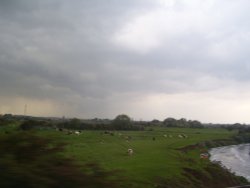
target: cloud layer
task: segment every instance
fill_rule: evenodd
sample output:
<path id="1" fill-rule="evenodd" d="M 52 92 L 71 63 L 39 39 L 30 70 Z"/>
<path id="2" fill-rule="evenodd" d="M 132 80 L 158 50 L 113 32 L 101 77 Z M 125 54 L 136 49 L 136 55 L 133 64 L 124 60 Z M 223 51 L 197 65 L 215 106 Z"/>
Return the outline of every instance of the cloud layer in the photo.
<path id="1" fill-rule="evenodd" d="M 114 0 L 104 1 L 98 0 L 86 1 L 76 0 L 72 2 L 64 0 L 23 1 L 3 0 L 0 4 L 0 88 L 0 113 L 23 113 L 25 104 L 29 105 L 27 114 L 35 115 L 80 117 L 84 118 L 101 117 L 113 118 L 120 113 L 125 113 L 136 119 L 163 119 L 168 117 L 197 119 L 206 122 L 235 122 L 250 123 L 250 117 L 247 113 L 250 109 L 250 73 L 249 50 L 250 40 L 249 10 L 250 6 L 247 0 L 191 0 L 132 0 L 124 1 Z"/>

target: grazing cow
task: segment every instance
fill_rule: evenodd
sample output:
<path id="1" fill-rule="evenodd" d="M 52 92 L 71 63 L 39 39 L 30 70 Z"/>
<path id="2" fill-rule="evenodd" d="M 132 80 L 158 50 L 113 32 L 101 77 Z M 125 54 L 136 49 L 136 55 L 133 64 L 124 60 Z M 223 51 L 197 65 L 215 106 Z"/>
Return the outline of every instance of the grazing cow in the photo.
<path id="1" fill-rule="evenodd" d="M 127 150 L 128 155 L 131 155 L 129 156 L 133 155 L 133 148 L 132 150 L 131 148 Z"/>
<path id="2" fill-rule="evenodd" d="M 76 131 L 74 132 L 76 135 L 80 135 L 80 131 Z"/>
<path id="3" fill-rule="evenodd" d="M 183 136 L 182 135 L 178 135 L 179 138 L 183 138 Z"/>
<path id="4" fill-rule="evenodd" d="M 162 135 L 166 138 L 168 137 L 166 134 Z"/>
<path id="5" fill-rule="evenodd" d="M 181 135 L 185 138 L 188 138 L 188 136 L 184 134 Z"/>

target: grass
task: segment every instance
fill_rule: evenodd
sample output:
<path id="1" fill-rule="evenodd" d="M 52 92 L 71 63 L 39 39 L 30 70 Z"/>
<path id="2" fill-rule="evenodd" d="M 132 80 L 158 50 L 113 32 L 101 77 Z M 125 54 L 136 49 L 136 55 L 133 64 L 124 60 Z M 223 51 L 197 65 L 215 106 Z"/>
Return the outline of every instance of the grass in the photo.
<path id="1" fill-rule="evenodd" d="M 207 141 L 222 139 L 227 139 L 236 134 L 236 132 L 218 128 L 190 129 L 192 128 L 166 128 L 154 127 L 145 131 L 114 131 L 113 134 L 104 134 L 104 131 L 84 131 L 79 135 L 68 135 L 64 132 L 53 130 L 42 130 L 36 131 L 38 135 L 56 140 L 67 144 L 63 155 L 74 158 L 78 162 L 84 164 L 87 162 L 97 162 L 103 167 L 108 170 L 119 170 L 120 174 L 127 179 L 127 184 L 123 187 L 154 187 L 156 185 L 164 184 L 164 187 L 202 187 L 199 178 L 203 179 L 206 178 L 211 180 L 211 168 L 218 168 L 216 167 L 209 167 L 210 161 L 200 159 L 200 153 L 208 148 L 197 148 L 183 152 L 180 148 Z M 0 135 L 10 133 L 16 129 L 16 125 L 12 125 L 7 127 L 0 127 Z M 131 157 L 126 153 L 129 148 L 133 149 L 134 153 Z M 178 138 L 179 134 L 187 135 L 187 138 Z M 218 173 L 224 173 L 217 169 Z"/>
<path id="2" fill-rule="evenodd" d="M 196 149 L 186 153 L 181 152 L 179 148 L 209 140 L 221 139 L 225 139 L 229 138 L 235 134 L 235 132 L 230 132 L 224 129 L 196 129 L 174 128 L 154 128 L 154 131 L 115 131 L 113 136 L 109 134 L 104 134 L 104 131 L 85 131 L 80 135 L 67 135 L 62 132 L 52 131 L 40 131 L 39 134 L 48 137 L 53 137 L 68 144 L 66 148 L 65 155 L 72 157 L 81 163 L 84 163 L 88 161 L 93 161 L 97 162 L 107 169 L 116 169 L 121 170 L 122 174 L 131 182 L 131 187 L 140 187 L 144 183 L 143 187 L 153 187 L 156 179 L 160 177 L 167 179 L 179 177 L 180 179 L 184 178 L 182 172 L 184 167 L 203 170 L 202 169 L 208 162 L 200 159 L 199 157 L 200 151 Z M 134 150 L 134 154 L 130 156 L 126 153 L 128 148 L 132 148 Z M 179 138 L 178 134 L 184 134 L 188 136 L 187 138 Z M 164 135 L 168 135 L 167 139 Z M 132 138 L 128 141 L 128 137 Z M 169 137 L 171 134 L 172 138 Z"/>

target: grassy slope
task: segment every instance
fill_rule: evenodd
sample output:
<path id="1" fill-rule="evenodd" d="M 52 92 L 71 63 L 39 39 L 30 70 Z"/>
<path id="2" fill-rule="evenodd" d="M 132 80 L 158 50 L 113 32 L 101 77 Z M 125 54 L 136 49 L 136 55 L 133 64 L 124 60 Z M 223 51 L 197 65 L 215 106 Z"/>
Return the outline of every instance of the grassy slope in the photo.
<path id="1" fill-rule="evenodd" d="M 199 156 L 200 152 L 198 149 L 185 153 L 184 153 L 177 149 L 200 142 L 208 140 L 223 139 L 231 137 L 235 133 L 222 129 L 196 129 L 160 128 L 153 131 L 124 131 L 114 132 L 114 136 L 107 134 L 103 134 L 103 131 L 84 131 L 80 136 L 74 135 L 67 135 L 61 132 L 48 131 L 44 131 L 40 133 L 46 136 L 55 137 L 69 144 L 66 151 L 66 155 L 76 158 L 79 162 L 94 161 L 98 162 L 108 169 L 118 169 L 122 170 L 122 174 L 126 176 L 134 187 L 147 187 L 153 187 L 156 180 L 162 177 L 165 179 L 175 179 L 187 181 L 187 177 L 183 175 L 183 168 L 193 169 L 202 171 L 207 165 L 208 161 L 200 160 Z M 128 156 L 126 152 L 128 148 L 132 148 L 134 151 L 134 156 Z M 177 138 L 180 133 L 188 135 L 188 138 L 184 139 Z M 163 134 L 172 135 L 172 138 L 165 138 Z M 126 141 L 127 136 L 131 137 L 130 142 Z"/>

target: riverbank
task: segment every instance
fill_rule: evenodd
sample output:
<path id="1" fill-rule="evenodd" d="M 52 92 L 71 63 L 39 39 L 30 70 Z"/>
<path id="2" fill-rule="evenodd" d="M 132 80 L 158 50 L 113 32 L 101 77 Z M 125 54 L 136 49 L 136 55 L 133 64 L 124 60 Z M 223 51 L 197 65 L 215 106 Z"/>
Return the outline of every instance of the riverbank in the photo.
<path id="1" fill-rule="evenodd" d="M 204 159 L 200 159 L 200 161 L 197 161 L 194 156 L 197 158 L 197 155 L 202 152 L 208 152 L 212 148 L 231 145 L 241 144 L 250 139 L 245 135 L 242 137 L 240 134 L 229 139 L 221 139 L 206 141 L 192 145 L 191 145 L 178 149 L 182 152 L 183 156 L 182 158 L 185 159 L 187 167 L 183 168 L 182 176 L 186 177 L 180 180 L 174 179 L 170 179 L 164 182 L 164 187 L 171 187 L 202 188 L 209 188 L 213 187 L 214 188 L 231 187 L 238 186 L 249 185 L 250 183 L 245 177 L 239 176 L 234 173 L 230 171 L 218 162 L 212 162 L 208 160 Z M 193 166 L 192 163 L 197 163 Z"/>
<path id="2" fill-rule="evenodd" d="M 217 163 L 209 163 L 201 169 L 195 169 L 191 167 L 189 167 L 183 168 L 183 173 L 181 174 L 185 177 L 181 179 L 175 178 L 167 179 L 163 180 L 159 183 L 157 187 L 162 188 L 174 188 L 172 187 L 179 188 L 219 188 L 236 186 L 243 185 L 247 185 L 249 182 L 244 178 L 236 175 L 230 172 L 226 169 L 222 167 Z"/>

